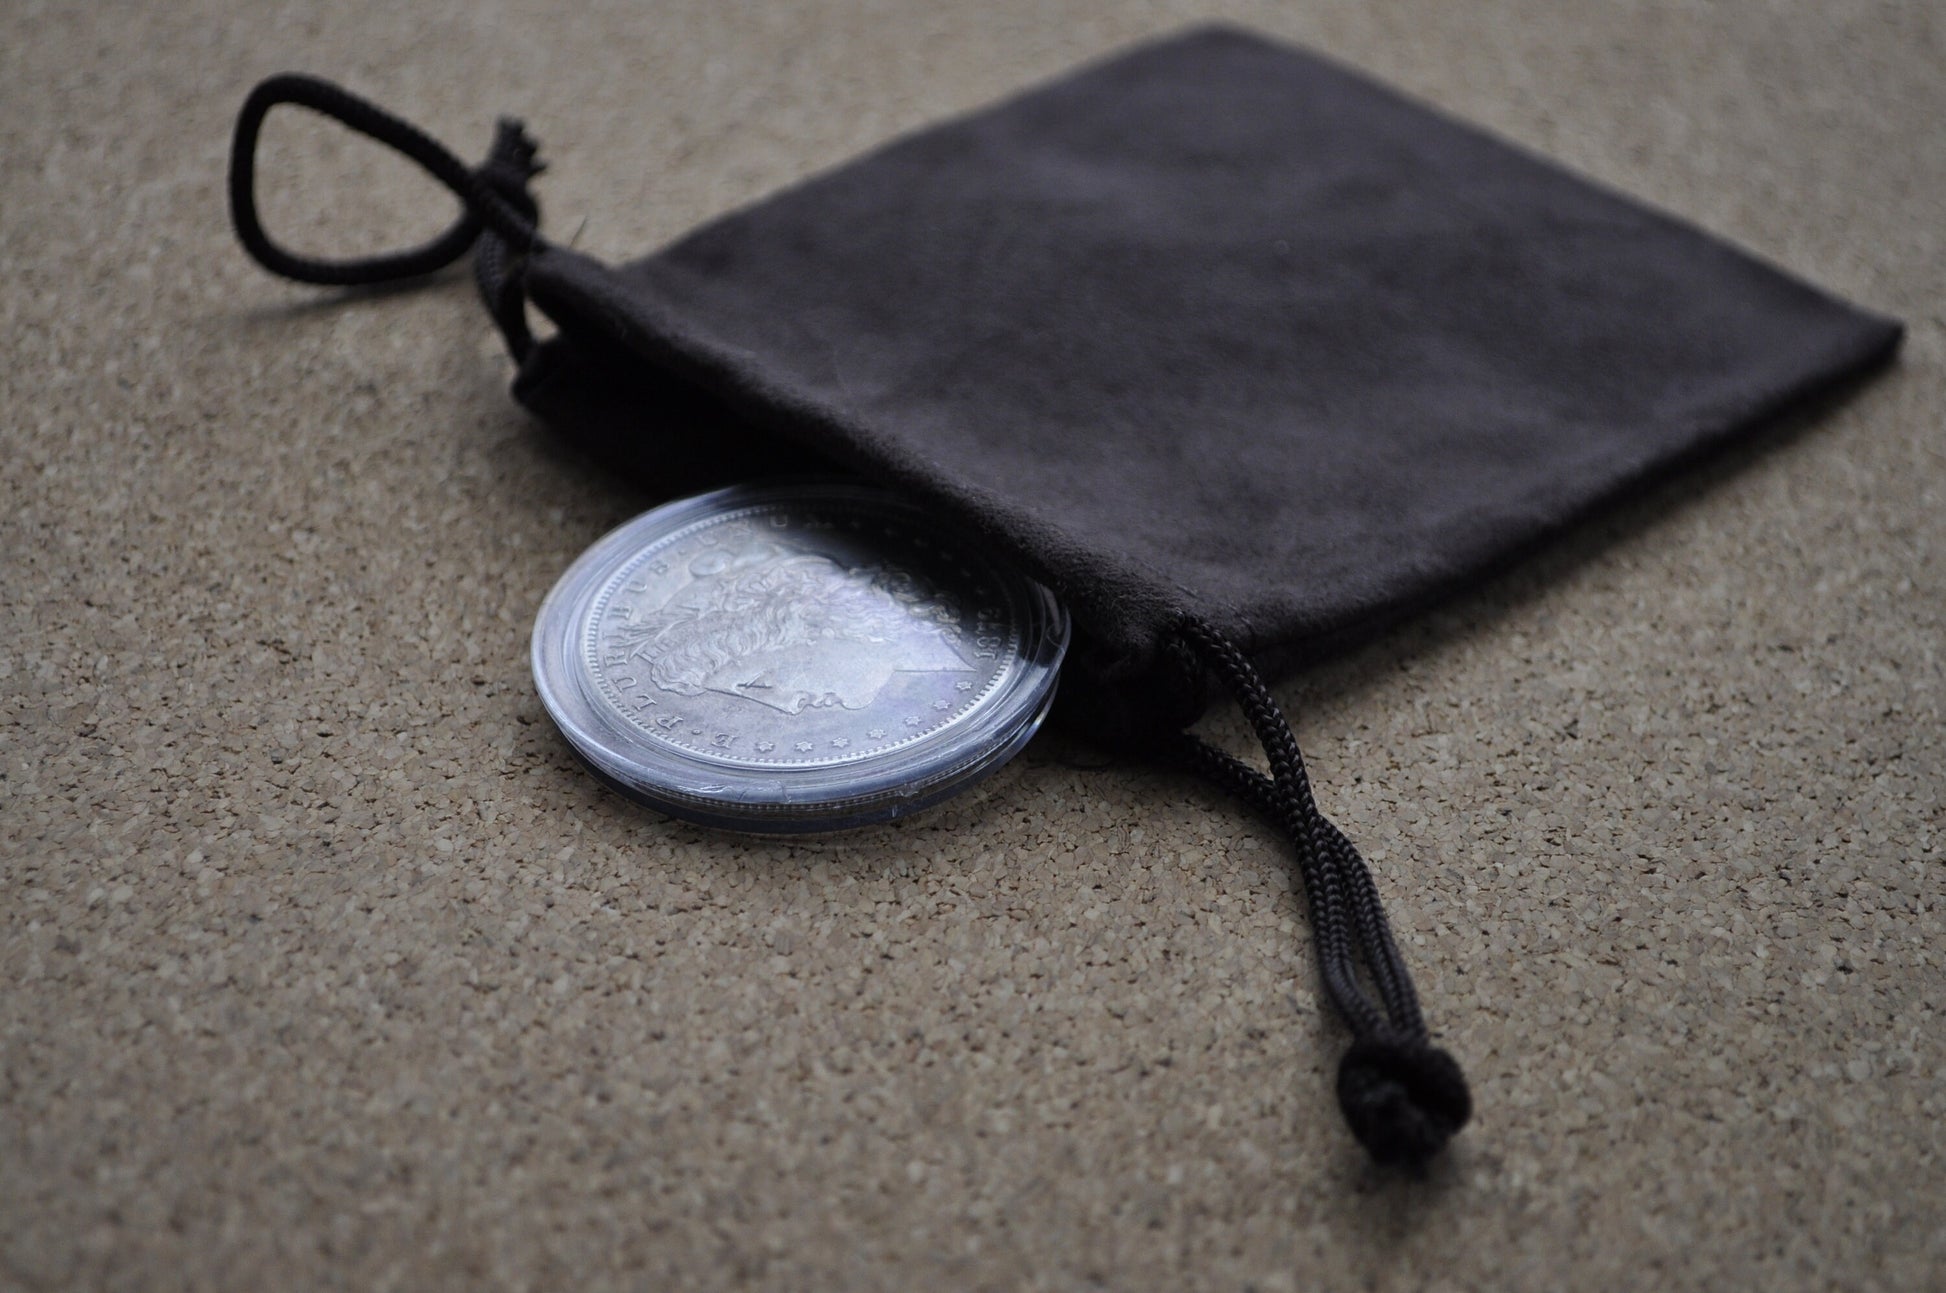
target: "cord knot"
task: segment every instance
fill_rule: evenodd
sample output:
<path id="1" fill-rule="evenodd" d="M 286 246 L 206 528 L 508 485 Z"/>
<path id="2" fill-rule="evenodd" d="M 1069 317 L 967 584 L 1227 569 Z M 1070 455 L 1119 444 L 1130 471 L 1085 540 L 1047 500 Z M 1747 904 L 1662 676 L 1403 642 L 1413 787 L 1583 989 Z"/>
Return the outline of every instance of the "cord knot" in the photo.
<path id="1" fill-rule="evenodd" d="M 539 205 L 528 188 L 529 182 L 547 168 L 538 157 L 539 145 L 526 131 L 522 122 L 513 118 L 501 118 L 497 124 L 495 138 L 487 158 L 474 172 L 481 182 L 512 207 L 530 223 L 538 223 Z"/>
<path id="2" fill-rule="evenodd" d="M 1341 1060 L 1337 1089 L 1341 1109 L 1354 1134 L 1375 1160 L 1383 1164 L 1420 1167 L 1435 1155 L 1471 1116 L 1471 1099 L 1461 1068 L 1449 1053 L 1422 1041 L 1368 1038 L 1357 1041 Z"/>

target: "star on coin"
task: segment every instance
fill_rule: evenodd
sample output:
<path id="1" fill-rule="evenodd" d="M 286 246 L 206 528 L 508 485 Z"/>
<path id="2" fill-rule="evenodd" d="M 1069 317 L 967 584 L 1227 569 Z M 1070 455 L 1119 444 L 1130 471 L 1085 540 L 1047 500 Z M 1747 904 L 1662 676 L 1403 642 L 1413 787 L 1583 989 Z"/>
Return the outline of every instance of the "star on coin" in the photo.
<path id="1" fill-rule="evenodd" d="M 810 752 L 813 748 L 813 744 L 808 741 L 799 741 L 794 743 L 794 749 L 799 752 L 804 753 Z"/>

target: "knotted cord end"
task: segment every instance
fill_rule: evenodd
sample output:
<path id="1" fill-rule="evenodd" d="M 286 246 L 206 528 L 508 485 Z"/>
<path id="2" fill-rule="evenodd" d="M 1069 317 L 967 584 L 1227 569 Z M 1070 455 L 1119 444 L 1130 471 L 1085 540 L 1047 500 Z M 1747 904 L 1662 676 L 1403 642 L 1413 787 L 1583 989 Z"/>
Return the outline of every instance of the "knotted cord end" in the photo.
<path id="1" fill-rule="evenodd" d="M 538 158 L 539 144 L 527 131 L 522 120 L 511 117 L 500 117 L 496 124 L 496 137 L 490 153 L 490 162 L 504 161 L 518 169 L 523 180 L 531 179 L 546 170 L 546 163 Z"/>
<path id="2" fill-rule="evenodd" d="M 1446 1051 L 1424 1042 L 1367 1039 L 1356 1042 L 1340 1062 L 1337 1091 L 1340 1107 L 1354 1135 L 1378 1163 L 1413 1168 L 1423 1167 L 1471 1117 L 1471 1096 L 1458 1062 Z"/>
<path id="3" fill-rule="evenodd" d="M 1418 1167 L 1434 1156 L 1471 1116 L 1471 1098 L 1461 1070 L 1450 1054 L 1430 1045 L 1411 978 L 1396 948 L 1369 870 L 1353 845 L 1318 808 L 1295 736 L 1268 687 L 1239 648 L 1207 623 L 1186 617 L 1179 634 L 1226 683 L 1257 736 L 1271 767 L 1268 777 L 1188 733 L 1180 737 L 1174 751 L 1180 761 L 1212 779 L 1278 823 L 1290 839 L 1310 910 L 1320 970 L 1329 998 L 1358 1040 L 1340 1063 L 1337 1088 L 1341 1108 L 1355 1136 L 1379 1163 Z M 1374 1000 L 1361 980 L 1361 967 L 1378 997 Z"/>
<path id="4" fill-rule="evenodd" d="M 517 118 L 503 117 L 498 120 L 494 140 L 486 160 L 472 173 L 493 195 L 506 204 L 528 227 L 528 237 L 522 241 L 509 241 L 509 250 L 517 255 L 527 252 L 536 241 L 540 214 L 538 202 L 528 186 L 532 179 L 546 169 L 546 163 L 539 158 L 539 145 Z M 485 233 L 507 240 L 505 230 L 490 228 Z"/>

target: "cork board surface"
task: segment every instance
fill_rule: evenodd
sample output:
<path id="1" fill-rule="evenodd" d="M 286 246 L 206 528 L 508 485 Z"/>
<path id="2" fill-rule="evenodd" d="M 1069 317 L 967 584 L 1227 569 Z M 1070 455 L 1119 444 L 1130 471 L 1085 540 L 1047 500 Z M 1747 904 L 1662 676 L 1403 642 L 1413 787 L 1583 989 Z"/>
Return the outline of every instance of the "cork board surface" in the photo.
<path id="1" fill-rule="evenodd" d="M 1940 783 L 1946 467 L 1946 23 L 1935 6 L 1855 3 L 1035 3 L 541 4 L 22 4 L 0 46 L 0 443 L 0 1289 L 169 1288 L 1927 1288 L 1946 1266 Z M 887 138 L 1146 36 L 1219 15 L 1312 46 L 1720 233 L 1913 328 L 1899 366 L 1811 424 L 1611 516 L 1475 594 L 1282 688 L 1330 812 L 1368 852 L 1439 1036 L 1469 1067 L 1478 1119 L 1424 1180 L 1375 1172 L 1341 1126 L 1328 1087 L 1344 1039 L 1317 996 L 1308 939 L 1275 836 L 1199 785 L 1049 736 L 975 794 L 909 823 L 827 842 L 771 844 L 671 825 L 599 789 L 548 727 L 526 673 L 530 617 L 565 564 L 646 500 L 554 444 L 506 398 L 507 366 L 465 279 L 349 301 L 269 279 L 234 247 L 221 190 L 231 114 L 258 77 L 295 68 L 344 80 L 477 157 L 499 112 L 524 116 L 553 164 L 539 188 L 553 235 L 620 258 Z M 362 250 L 431 233 L 451 204 L 403 163 L 290 112 L 267 133 L 270 227 L 310 249 Z M 1242 752 L 1241 722 L 1219 714 L 1206 731 Z"/>

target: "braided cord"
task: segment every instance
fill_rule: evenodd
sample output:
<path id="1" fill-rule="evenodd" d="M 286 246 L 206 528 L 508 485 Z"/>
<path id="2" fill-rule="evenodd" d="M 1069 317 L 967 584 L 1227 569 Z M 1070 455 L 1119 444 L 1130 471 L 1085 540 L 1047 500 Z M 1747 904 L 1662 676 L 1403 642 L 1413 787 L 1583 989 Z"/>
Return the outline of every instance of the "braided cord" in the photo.
<path id="1" fill-rule="evenodd" d="M 1179 636 L 1222 682 L 1241 708 L 1268 760 L 1268 777 L 1190 733 L 1177 734 L 1171 749 L 1178 762 L 1206 777 L 1275 822 L 1291 841 L 1311 920 L 1321 978 L 1332 1003 L 1353 1034 L 1354 1044 L 1339 1067 L 1338 1096 L 1354 1135 L 1382 1162 L 1422 1166 L 1470 1117 L 1471 1101 L 1461 1070 L 1449 1054 L 1431 1045 L 1411 977 L 1398 951 L 1369 869 L 1351 841 L 1319 810 L 1294 732 L 1258 672 L 1232 642 L 1199 619 L 1187 618 L 1179 624 Z M 1376 991 L 1376 1001 L 1361 978 L 1361 969 Z"/>

